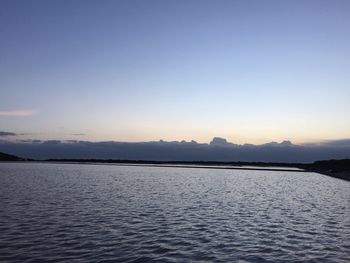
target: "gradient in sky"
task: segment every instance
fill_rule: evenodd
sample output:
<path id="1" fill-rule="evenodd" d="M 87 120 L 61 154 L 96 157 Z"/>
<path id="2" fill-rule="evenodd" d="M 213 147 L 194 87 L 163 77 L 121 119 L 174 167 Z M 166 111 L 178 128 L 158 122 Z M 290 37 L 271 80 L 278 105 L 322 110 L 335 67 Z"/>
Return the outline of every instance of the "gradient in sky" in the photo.
<path id="1" fill-rule="evenodd" d="M 0 8 L 0 130 L 19 133 L 30 138 L 133 141 L 193 139 L 207 143 L 213 136 L 220 136 L 237 143 L 258 143 L 286 139 L 298 142 L 350 138 L 350 1 L 304 1 L 299 0 L 281 1 L 101 1 L 12 1 L 1 0 Z"/>

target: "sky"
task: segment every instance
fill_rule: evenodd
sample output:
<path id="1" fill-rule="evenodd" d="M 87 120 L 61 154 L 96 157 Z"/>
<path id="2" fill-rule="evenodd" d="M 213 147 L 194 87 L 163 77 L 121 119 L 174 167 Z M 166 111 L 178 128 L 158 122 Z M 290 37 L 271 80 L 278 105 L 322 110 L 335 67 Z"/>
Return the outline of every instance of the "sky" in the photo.
<path id="1" fill-rule="evenodd" d="M 311 0 L 269 1 L 168 1 L 136 1 L 63 1 L 1 0 L 0 5 L 0 131 L 19 134 L 20 138 L 42 139 L 108 141 L 194 140 L 207 143 L 216 135 L 235 143 L 261 143 L 286 140 L 299 143 L 350 138 L 350 1 L 315 1 Z"/>

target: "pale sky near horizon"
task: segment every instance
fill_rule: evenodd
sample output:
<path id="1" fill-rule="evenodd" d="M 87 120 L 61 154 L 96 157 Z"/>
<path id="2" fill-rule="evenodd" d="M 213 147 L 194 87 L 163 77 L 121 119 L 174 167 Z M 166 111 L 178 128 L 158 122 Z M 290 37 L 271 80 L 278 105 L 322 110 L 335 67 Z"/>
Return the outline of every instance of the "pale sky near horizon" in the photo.
<path id="1" fill-rule="evenodd" d="M 214 136 L 224 137 L 234 143 L 262 143 L 272 141 L 290 140 L 296 143 L 323 140 L 350 139 L 350 1 L 300 1 L 203 1 L 45 1 L 13 1 L 1 0 L 0 6 L 0 131 L 20 133 L 19 138 L 135 141 L 166 140 L 192 140 L 207 142 Z"/>

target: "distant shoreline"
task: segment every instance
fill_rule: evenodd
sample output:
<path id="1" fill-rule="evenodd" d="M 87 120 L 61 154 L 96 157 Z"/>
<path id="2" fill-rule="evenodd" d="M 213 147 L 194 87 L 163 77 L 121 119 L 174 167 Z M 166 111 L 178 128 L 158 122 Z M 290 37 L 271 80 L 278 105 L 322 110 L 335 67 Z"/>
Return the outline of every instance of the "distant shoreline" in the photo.
<path id="1" fill-rule="evenodd" d="M 126 161 L 106 161 L 102 160 L 94 161 L 84 160 L 86 161 L 49 160 L 41 161 L 44 163 L 50 163 L 79 164 L 106 165 L 127 166 L 158 167 L 181 168 L 221 169 L 226 170 L 270 171 L 277 172 L 277 171 L 290 172 L 314 172 L 335 178 L 350 181 L 350 160 L 340 160 L 320 161 L 309 164 L 292 164 L 284 163 L 242 162 L 233 163 L 223 162 L 168 162 L 146 161 L 134 161 L 130 160 Z M 337 170 L 337 161 L 345 161 L 349 163 L 346 169 Z M 318 165 L 318 163 L 325 163 L 324 167 Z M 243 167 L 245 166 L 252 166 L 250 167 Z"/>
<path id="2" fill-rule="evenodd" d="M 287 169 L 290 167 L 280 168 L 269 168 L 270 166 L 265 168 L 259 168 L 259 165 L 255 167 L 233 166 L 215 166 L 209 165 L 187 164 L 180 164 L 174 165 L 176 164 L 150 163 L 146 163 L 118 162 L 112 163 L 114 162 L 85 162 L 63 161 L 42 161 L 43 163 L 66 164 L 79 164 L 102 165 L 110 165 L 121 166 L 144 167 L 154 167 L 185 168 L 192 168 L 199 169 L 197 168 L 206 169 L 210 169 L 233 170 L 245 170 L 268 171 L 274 171 L 297 172 L 305 172 L 305 170 L 299 169 Z M 289 168 L 294 168 L 293 166 Z M 265 166 L 260 166 L 261 167 Z"/>
<path id="3" fill-rule="evenodd" d="M 155 167 L 184 168 L 219 169 L 233 170 L 272 171 L 297 172 L 314 172 L 340 179 L 350 181 L 350 159 L 338 160 L 317 161 L 313 163 L 286 163 L 264 162 L 231 162 L 209 161 L 157 161 L 135 160 L 124 160 L 102 159 L 57 159 L 39 160 L 25 159 L 15 156 L 3 154 L 7 158 L 0 158 L 0 162 L 35 162 L 42 163 L 81 164 L 102 165 L 107 164 L 107 165 L 130 166 Z"/>

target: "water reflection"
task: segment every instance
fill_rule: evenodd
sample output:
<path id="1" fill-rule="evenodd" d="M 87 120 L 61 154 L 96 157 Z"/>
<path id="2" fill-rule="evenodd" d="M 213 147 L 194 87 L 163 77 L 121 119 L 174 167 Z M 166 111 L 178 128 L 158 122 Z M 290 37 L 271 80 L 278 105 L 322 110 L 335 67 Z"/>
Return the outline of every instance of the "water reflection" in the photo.
<path id="1" fill-rule="evenodd" d="M 350 183 L 318 174 L 286 172 L 167 168 L 45 164 L 0 164 L 0 261 L 10 262 L 49 261 L 128 262 L 229 262 L 243 260 L 250 262 L 294 262 L 298 261 L 323 262 L 347 262 L 350 257 Z"/>

